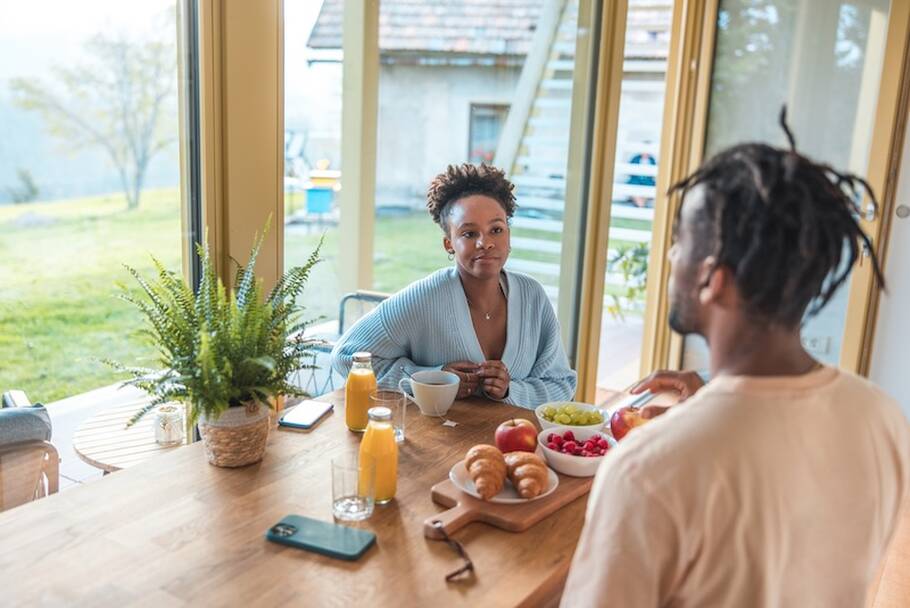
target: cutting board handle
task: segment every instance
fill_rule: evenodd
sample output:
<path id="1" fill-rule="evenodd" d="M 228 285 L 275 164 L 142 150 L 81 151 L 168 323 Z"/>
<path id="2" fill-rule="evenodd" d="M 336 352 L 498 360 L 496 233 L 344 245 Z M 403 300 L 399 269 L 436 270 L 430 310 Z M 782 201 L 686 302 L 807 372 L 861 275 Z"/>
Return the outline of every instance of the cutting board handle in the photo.
<path id="1" fill-rule="evenodd" d="M 424 535 L 428 538 L 442 541 L 443 537 L 435 526 L 432 522 L 441 521 L 447 534 L 452 534 L 469 523 L 476 520 L 478 513 L 474 510 L 462 503 L 458 503 L 453 507 L 445 511 L 439 513 L 425 520 L 424 525 Z"/>

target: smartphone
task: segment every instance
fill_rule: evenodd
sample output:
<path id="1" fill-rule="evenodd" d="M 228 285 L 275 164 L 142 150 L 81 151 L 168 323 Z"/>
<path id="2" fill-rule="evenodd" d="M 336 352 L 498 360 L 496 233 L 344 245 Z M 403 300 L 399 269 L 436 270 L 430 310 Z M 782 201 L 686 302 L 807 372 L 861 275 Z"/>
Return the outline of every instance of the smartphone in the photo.
<path id="1" fill-rule="evenodd" d="M 283 414 L 279 420 L 279 425 L 294 428 L 311 429 L 324 416 L 333 409 L 332 403 L 312 400 L 305 400 L 296 406 Z"/>
<path id="2" fill-rule="evenodd" d="M 266 540 L 318 553 L 330 557 L 351 561 L 358 559 L 375 543 L 376 537 L 372 532 L 317 520 L 297 515 L 288 515 L 267 531 Z"/>

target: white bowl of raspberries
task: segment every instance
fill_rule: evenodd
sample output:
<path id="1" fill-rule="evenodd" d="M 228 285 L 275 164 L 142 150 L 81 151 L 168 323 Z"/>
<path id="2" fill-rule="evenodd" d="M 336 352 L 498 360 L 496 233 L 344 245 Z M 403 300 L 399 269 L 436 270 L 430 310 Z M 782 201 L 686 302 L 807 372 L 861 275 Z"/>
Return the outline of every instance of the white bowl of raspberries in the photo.
<path id="1" fill-rule="evenodd" d="M 542 430 L 538 436 L 538 442 L 549 466 L 559 473 L 576 477 L 589 477 L 594 475 L 605 454 L 616 445 L 616 440 L 608 434 L 595 429 L 586 429 L 578 430 L 565 427 L 553 427 Z"/>

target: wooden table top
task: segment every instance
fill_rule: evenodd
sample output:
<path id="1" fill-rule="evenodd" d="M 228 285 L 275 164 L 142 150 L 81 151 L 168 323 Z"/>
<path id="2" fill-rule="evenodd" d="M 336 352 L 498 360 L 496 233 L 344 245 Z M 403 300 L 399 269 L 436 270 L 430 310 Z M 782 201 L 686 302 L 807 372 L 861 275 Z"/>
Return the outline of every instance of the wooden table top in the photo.
<path id="1" fill-rule="evenodd" d="M 155 441 L 155 412 L 149 412 L 133 426 L 126 428 L 126 424 L 134 414 L 149 403 L 152 398 L 143 396 L 122 405 L 106 409 L 90 417 L 81 424 L 73 436 L 73 448 L 83 461 L 106 472 L 112 472 L 131 467 L 155 455 L 174 450 L 176 446 L 162 446 Z"/>
<path id="2" fill-rule="evenodd" d="M 430 489 L 473 444 L 492 442 L 495 426 L 509 417 L 535 418 L 533 412 L 479 399 L 455 403 L 446 418 L 459 424 L 454 427 L 442 426 L 442 420 L 409 412 L 406 442 L 401 447 L 397 498 L 388 505 L 377 507 L 372 519 L 354 525 L 377 533 L 377 543 L 357 562 L 346 562 L 267 542 L 264 533 L 288 513 L 332 522 L 330 458 L 358 450 L 359 437 L 344 428 L 343 395 L 337 392 L 323 398 L 336 402 L 335 411 L 311 432 L 280 430 L 272 433 L 263 463 L 239 469 L 223 469 L 207 464 L 200 443 L 178 449 L 101 480 L 0 514 L 0 581 L 5 603 L 112 606 L 137 603 L 152 605 L 357 605 L 541 605 L 559 597 L 583 523 L 586 497 L 581 497 L 523 533 L 510 533 L 477 522 L 452 535 L 463 543 L 476 567 L 476 577 L 447 584 L 443 575 L 461 566 L 461 559 L 444 543 L 423 537 L 423 520 L 444 509 L 431 501 Z"/>

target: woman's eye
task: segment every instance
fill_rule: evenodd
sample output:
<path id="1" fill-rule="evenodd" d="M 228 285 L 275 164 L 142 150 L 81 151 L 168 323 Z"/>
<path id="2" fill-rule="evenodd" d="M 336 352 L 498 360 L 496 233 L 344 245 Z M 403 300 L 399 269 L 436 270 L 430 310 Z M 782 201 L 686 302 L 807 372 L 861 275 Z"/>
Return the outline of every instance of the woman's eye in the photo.
<path id="1" fill-rule="evenodd" d="M 471 231 L 466 232 L 462 233 L 462 237 L 465 238 L 474 238 L 475 234 L 475 232 Z"/>
<path id="2" fill-rule="evenodd" d="M 497 227 L 492 230 L 492 232 L 495 234 L 499 234 L 503 232 L 503 228 L 499 227 Z"/>

